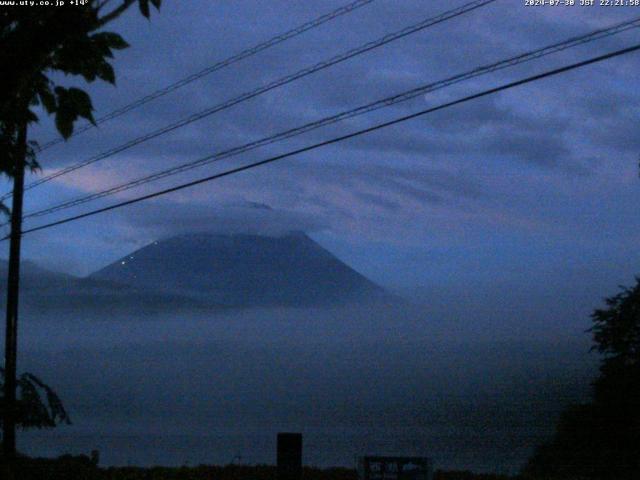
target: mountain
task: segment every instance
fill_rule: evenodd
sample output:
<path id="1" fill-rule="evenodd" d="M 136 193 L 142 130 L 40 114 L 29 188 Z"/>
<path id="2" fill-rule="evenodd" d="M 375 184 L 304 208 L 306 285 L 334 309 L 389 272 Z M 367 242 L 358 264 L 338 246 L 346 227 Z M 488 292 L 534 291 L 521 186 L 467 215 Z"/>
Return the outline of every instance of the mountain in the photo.
<path id="1" fill-rule="evenodd" d="M 124 257 L 91 275 L 89 279 L 113 282 L 164 293 L 186 296 L 203 301 L 219 303 L 228 306 L 315 306 L 346 303 L 373 299 L 387 301 L 392 298 L 384 290 L 342 262 L 303 233 L 291 233 L 283 236 L 192 234 L 178 236 L 154 242 Z"/>
<path id="2" fill-rule="evenodd" d="M 70 289 L 79 279 L 70 275 L 54 272 L 40 267 L 34 263 L 29 261 L 22 261 L 20 268 L 20 286 L 22 294 L 30 294 L 33 292 L 39 292 Z M 8 266 L 7 260 L 0 260 L 0 292 L 6 293 Z"/>
<path id="3" fill-rule="evenodd" d="M 20 296 L 20 304 L 28 309 L 48 313 L 61 311 L 106 312 L 155 312 L 185 308 L 209 308 L 218 306 L 209 304 L 205 305 L 192 299 L 178 295 L 157 292 L 143 288 L 137 288 L 108 281 L 90 278 L 81 278 L 48 270 L 28 261 L 23 261 L 21 265 Z M 0 307 L 5 308 L 8 265 L 6 261 L 0 259 Z"/>

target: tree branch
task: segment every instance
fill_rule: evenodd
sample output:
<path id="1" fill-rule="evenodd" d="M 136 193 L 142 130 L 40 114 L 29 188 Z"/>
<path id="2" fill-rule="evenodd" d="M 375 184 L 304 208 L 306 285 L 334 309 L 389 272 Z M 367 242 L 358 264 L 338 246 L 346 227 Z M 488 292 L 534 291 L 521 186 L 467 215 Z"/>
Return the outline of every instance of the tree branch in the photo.
<path id="1" fill-rule="evenodd" d="M 103 16 L 103 17 L 99 19 L 98 24 L 98 28 L 102 27 L 108 23 L 114 20 L 124 13 L 131 5 L 138 0 L 123 0 L 123 3 L 119 6 Z"/>

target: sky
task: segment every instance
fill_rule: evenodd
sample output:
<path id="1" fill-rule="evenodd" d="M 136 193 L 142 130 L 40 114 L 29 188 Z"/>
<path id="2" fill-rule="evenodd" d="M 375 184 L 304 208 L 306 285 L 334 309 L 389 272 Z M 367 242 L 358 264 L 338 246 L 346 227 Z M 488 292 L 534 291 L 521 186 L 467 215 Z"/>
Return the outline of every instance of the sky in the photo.
<path id="1" fill-rule="evenodd" d="M 268 233 L 302 229 L 348 264 L 385 287 L 425 301 L 436 298 L 477 305 L 509 295 L 508 308 L 560 309 L 558 314 L 585 315 L 621 284 L 629 285 L 638 271 L 640 237 L 637 117 L 640 93 L 636 85 L 640 54 L 636 53 L 470 102 L 363 136 L 160 198 L 24 236 L 23 257 L 55 270 L 83 276 L 158 238 L 191 231 Z M 522 0 L 502 0 L 409 36 L 275 90 L 27 192 L 25 213 L 102 189 L 434 81 L 640 15 L 640 7 L 527 7 Z M 343 0 L 164 1 L 160 12 L 147 21 L 133 9 L 112 26 L 132 45 L 116 55 L 117 87 L 62 77 L 60 83 L 88 89 L 98 117 L 253 45 L 347 3 Z M 274 80 L 464 3 L 459 1 L 376 0 L 370 4 L 300 36 L 204 78 L 43 153 L 40 160 L 45 175 Z M 388 108 L 79 207 L 25 223 L 27 228 L 298 148 L 553 68 L 635 44 L 640 40 L 639 32 L 635 30 L 476 79 Z M 29 135 L 42 143 L 56 137 L 51 121 L 44 117 Z"/>

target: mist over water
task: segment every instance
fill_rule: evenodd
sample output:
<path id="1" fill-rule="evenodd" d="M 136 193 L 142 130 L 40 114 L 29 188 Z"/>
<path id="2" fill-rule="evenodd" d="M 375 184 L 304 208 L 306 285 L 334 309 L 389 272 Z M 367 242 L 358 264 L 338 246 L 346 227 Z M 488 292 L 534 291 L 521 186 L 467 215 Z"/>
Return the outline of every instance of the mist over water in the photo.
<path id="1" fill-rule="evenodd" d="M 230 462 L 239 455 L 243 463 L 275 463 L 275 434 L 280 431 L 301 431 L 304 435 L 304 462 L 313 466 L 354 465 L 354 455 L 369 454 L 431 455 L 439 468 L 461 468 L 482 471 L 514 472 L 552 428 L 562 405 L 586 397 L 597 358 L 588 354 L 588 336 L 531 335 L 525 330 L 498 330 L 492 323 L 434 316 L 429 307 L 405 305 L 391 308 L 368 306 L 314 309 L 256 309 L 126 316 L 62 314 L 46 317 L 25 311 L 21 320 L 19 371 L 31 371 L 57 389 L 75 424 L 43 432 L 23 432 L 19 437 L 19 449 L 33 455 L 53 455 L 100 450 L 102 465 L 171 465 Z"/>

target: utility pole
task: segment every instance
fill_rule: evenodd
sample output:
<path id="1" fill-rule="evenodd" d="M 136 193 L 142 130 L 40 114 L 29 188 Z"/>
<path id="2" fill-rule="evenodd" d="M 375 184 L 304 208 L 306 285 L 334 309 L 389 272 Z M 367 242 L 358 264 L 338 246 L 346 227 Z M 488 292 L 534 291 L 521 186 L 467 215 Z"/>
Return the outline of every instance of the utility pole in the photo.
<path id="1" fill-rule="evenodd" d="M 22 228 L 22 214 L 27 141 L 27 126 L 26 119 L 23 119 L 17 138 L 17 154 L 15 159 L 14 182 L 12 199 L 10 245 L 8 276 L 5 345 L 4 413 L 3 424 L 3 452 L 5 460 L 9 462 L 15 458 L 16 452 L 16 381 L 17 359 L 17 329 L 20 271 L 20 255 Z"/>

